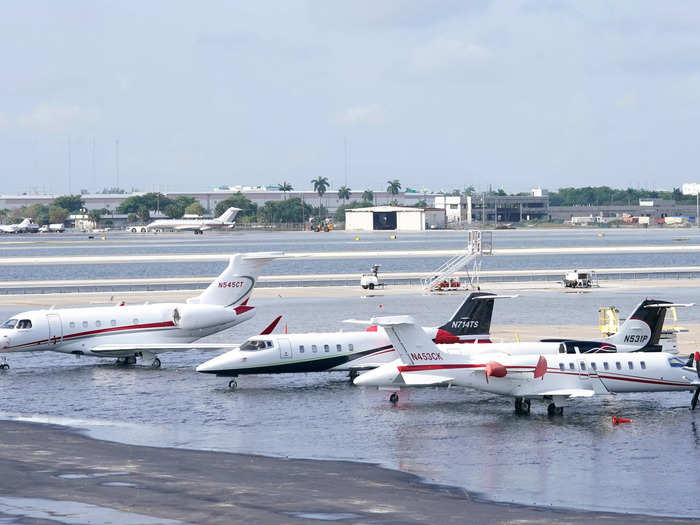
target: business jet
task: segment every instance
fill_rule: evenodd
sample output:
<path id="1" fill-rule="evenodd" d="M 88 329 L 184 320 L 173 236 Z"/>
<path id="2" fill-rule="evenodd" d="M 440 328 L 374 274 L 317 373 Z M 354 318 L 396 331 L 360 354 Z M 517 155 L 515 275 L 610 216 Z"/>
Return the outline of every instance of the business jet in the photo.
<path id="1" fill-rule="evenodd" d="M 225 229 L 230 230 L 235 227 L 235 223 L 234 219 L 241 208 L 230 207 L 219 217 L 212 219 L 158 219 L 145 226 L 140 227 L 136 226 L 130 228 L 130 231 L 134 233 L 139 232 L 144 233 L 148 231 L 174 230 L 177 231 L 192 231 L 196 234 L 203 234 L 204 231 Z"/>
<path id="2" fill-rule="evenodd" d="M 674 355 L 663 352 L 605 353 L 583 354 L 579 351 L 554 355 L 531 354 L 515 355 L 500 353 L 471 354 L 447 350 L 436 345 L 425 334 L 410 316 L 395 316 L 372 319 L 383 328 L 399 356 L 396 360 L 360 375 L 353 381 L 357 385 L 370 385 L 394 389 L 389 401 L 398 403 L 398 390 L 405 386 L 416 387 L 456 385 L 513 397 L 516 414 L 529 414 L 532 399 L 542 400 L 546 404 L 549 415 L 563 415 L 563 409 L 572 399 L 629 392 L 694 391 L 690 408 L 695 409 L 700 391 L 700 351 L 696 353 L 685 363 Z"/>
<path id="3" fill-rule="evenodd" d="M 157 353 L 207 348 L 221 348 L 227 345 L 194 343 L 199 339 L 236 325 L 253 317 L 255 311 L 248 301 L 261 270 L 266 263 L 284 254 L 278 253 L 233 254 L 225 270 L 199 295 L 188 299 L 186 303 L 169 303 L 62 309 L 34 310 L 17 314 L 0 325 L 0 355 L 16 352 L 52 351 L 68 354 L 115 358 L 122 364 L 135 364 L 138 357 L 144 364 L 157 369 L 162 365 Z M 5 359 L 0 366 L 4 369 L 10 368 Z"/>
<path id="4" fill-rule="evenodd" d="M 623 324 L 617 333 L 605 338 L 588 340 L 582 340 L 574 338 L 548 338 L 535 342 L 495 343 L 487 347 L 465 348 L 469 353 L 486 352 L 502 352 L 508 354 L 546 354 L 559 353 L 565 348 L 567 353 L 580 353 L 584 354 L 599 353 L 632 352 L 659 352 L 663 350 L 660 341 L 666 314 L 669 308 L 673 308 L 693 306 L 693 303 L 684 304 L 672 303 L 667 301 L 650 299 L 645 299 L 639 303 L 630 316 Z M 675 343 L 671 346 L 675 349 Z"/>
<path id="5" fill-rule="evenodd" d="M 20 233 L 34 233 L 38 231 L 39 227 L 37 224 L 33 223 L 31 218 L 24 218 L 20 223 L 16 224 L 4 225 L 0 225 L 0 233 L 7 233 L 11 234 Z"/>
<path id="6" fill-rule="evenodd" d="M 395 359 L 396 355 L 390 342 L 383 330 L 375 325 L 361 331 L 271 335 L 251 337 L 238 347 L 199 365 L 195 371 L 227 377 L 236 377 L 240 375 L 279 373 L 298 373 L 328 371 L 348 371 L 352 380 L 361 370 L 368 370 Z M 462 303 L 449 321 L 439 327 L 423 328 L 428 337 L 439 343 L 490 343 L 489 334 L 494 300 L 505 297 L 483 292 L 472 292 Z M 237 384 L 234 378 L 229 384 L 230 389 L 235 389 Z"/>

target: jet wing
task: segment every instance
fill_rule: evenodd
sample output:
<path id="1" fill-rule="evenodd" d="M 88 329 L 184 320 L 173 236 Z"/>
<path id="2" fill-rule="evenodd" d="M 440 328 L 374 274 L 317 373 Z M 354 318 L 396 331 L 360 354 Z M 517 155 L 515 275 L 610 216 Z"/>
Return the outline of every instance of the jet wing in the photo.
<path id="1" fill-rule="evenodd" d="M 418 373 L 410 374 L 412 373 L 402 373 L 400 376 L 405 384 L 408 386 L 431 386 L 446 385 L 453 382 L 454 378 L 447 377 L 443 376 Z"/>
<path id="2" fill-rule="evenodd" d="M 590 389 L 563 389 L 544 391 L 529 391 L 526 389 L 521 389 L 518 393 L 519 396 L 533 397 L 538 396 L 559 396 L 572 398 L 585 397 L 591 397 L 595 395 L 595 391 Z"/>
<path id="3" fill-rule="evenodd" d="M 189 343 L 185 344 L 173 343 L 160 343 L 158 344 L 108 344 L 98 345 L 89 349 L 93 354 L 108 357 L 125 357 L 132 356 L 136 353 L 141 352 L 160 353 L 169 352 L 186 351 L 195 349 L 206 350 L 221 350 L 226 351 L 239 348 L 241 344 L 207 343 Z"/>

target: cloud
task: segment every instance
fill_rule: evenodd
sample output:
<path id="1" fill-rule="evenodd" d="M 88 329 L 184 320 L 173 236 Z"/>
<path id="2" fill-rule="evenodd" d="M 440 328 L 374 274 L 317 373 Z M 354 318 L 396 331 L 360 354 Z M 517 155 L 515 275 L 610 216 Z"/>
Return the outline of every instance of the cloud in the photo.
<path id="1" fill-rule="evenodd" d="M 64 106 L 58 107 L 51 107 L 44 105 L 36 106 L 30 113 L 20 115 L 17 119 L 19 126 L 31 130 L 52 133 L 58 133 L 68 131 L 77 126 L 93 123 L 99 120 L 100 116 L 100 112 L 93 108 L 83 108 L 77 105 Z"/>
<path id="2" fill-rule="evenodd" d="M 486 48 L 476 44 L 456 39 L 444 38 L 437 38 L 415 49 L 413 53 L 413 64 L 418 70 L 429 71 L 455 69 L 463 69 L 481 65 L 489 61 L 490 54 Z"/>
<path id="3" fill-rule="evenodd" d="M 336 123 L 346 125 L 380 125 L 387 121 L 387 115 L 384 109 L 377 105 L 367 105 L 365 106 L 356 106 L 347 108 L 340 113 L 334 120 Z"/>

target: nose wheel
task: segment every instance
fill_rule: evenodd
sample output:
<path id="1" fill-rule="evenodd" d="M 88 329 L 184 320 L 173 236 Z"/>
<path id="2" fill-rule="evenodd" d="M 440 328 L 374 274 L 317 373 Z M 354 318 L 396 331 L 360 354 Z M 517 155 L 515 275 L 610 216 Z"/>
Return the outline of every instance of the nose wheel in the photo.
<path id="1" fill-rule="evenodd" d="M 389 400 L 392 405 L 396 405 L 397 404 L 399 400 L 399 396 L 398 393 L 394 392 L 390 395 Z"/>
<path id="2" fill-rule="evenodd" d="M 7 358 L 6 357 L 2 357 L 0 361 L 0 370 L 4 371 L 9 370 L 10 366 L 7 362 Z"/>
<path id="3" fill-rule="evenodd" d="M 531 404 L 530 400 L 520 397 L 516 397 L 514 402 L 515 408 L 515 413 L 518 415 L 530 415 L 530 410 Z"/>
<path id="4" fill-rule="evenodd" d="M 237 381 L 236 379 L 232 379 L 228 384 L 229 389 L 233 391 L 237 389 Z"/>

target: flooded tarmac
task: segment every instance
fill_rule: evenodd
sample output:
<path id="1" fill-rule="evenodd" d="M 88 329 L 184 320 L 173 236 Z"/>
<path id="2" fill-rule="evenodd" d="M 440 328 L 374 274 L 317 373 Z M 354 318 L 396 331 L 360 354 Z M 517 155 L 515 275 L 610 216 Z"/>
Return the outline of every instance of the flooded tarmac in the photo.
<path id="1" fill-rule="evenodd" d="M 287 457 L 351 460 L 376 463 L 420 475 L 429 481 L 460 486 L 487 499 L 525 504 L 692 517 L 700 516 L 697 488 L 700 484 L 700 413 L 689 411 L 690 393 L 634 394 L 575 401 L 563 417 L 547 418 L 545 406 L 534 403 L 530 417 L 515 417 L 510 399 L 456 388 L 432 388 L 403 392 L 397 407 L 388 403 L 386 392 L 355 387 L 340 373 L 240 376 L 238 391 L 229 391 L 226 379 L 196 374 L 193 368 L 217 352 L 188 351 L 161 355 L 164 368 L 118 367 L 108 360 L 45 353 L 10 355 L 11 370 L 0 375 L 0 391 L 4 404 L 0 416 L 63 424 L 84 429 L 92 436 L 126 443 L 250 453 Z M 358 329 L 341 323 L 342 319 L 409 313 L 426 325 L 440 324 L 456 308 L 461 296 L 377 295 L 360 298 L 261 299 L 255 302 L 259 312 L 253 320 L 208 338 L 207 342 L 238 342 L 259 331 L 281 312 L 290 332 Z M 582 294 L 534 291 L 496 305 L 493 324 L 579 324 L 589 326 L 597 324 L 597 306 L 615 304 L 624 316 L 644 295 L 679 302 L 695 302 L 699 288 L 614 292 L 602 289 Z M 683 322 L 700 322 L 698 307 L 682 311 Z M 629 425 L 612 426 L 613 415 L 632 419 Z M 2 318 L 21 309 L 2 308 Z"/>

